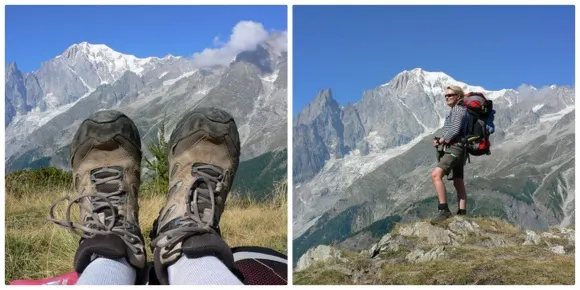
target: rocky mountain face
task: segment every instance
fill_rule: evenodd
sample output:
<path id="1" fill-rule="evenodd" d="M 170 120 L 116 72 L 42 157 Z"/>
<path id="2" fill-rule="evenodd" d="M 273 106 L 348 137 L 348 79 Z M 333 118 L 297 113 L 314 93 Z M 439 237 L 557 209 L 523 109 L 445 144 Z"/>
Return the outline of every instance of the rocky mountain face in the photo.
<path id="1" fill-rule="evenodd" d="M 307 251 L 297 262 L 293 276 L 295 284 L 359 284 L 495 284 L 574 284 L 575 230 L 568 228 L 551 228 L 547 231 L 539 232 L 528 230 L 523 231 L 513 225 L 496 219 L 455 217 L 436 227 L 424 221 L 399 224 L 392 232 L 382 236 L 376 243 L 366 246 L 357 245 L 352 247 L 320 245 Z"/>
<path id="2" fill-rule="evenodd" d="M 400 73 L 389 82 L 364 93 L 360 101 L 342 108 L 334 101 L 330 90 L 324 90 L 296 117 L 293 126 L 294 209 L 293 214 L 294 250 L 298 257 L 313 246 L 341 242 L 353 234 L 362 233 L 369 227 L 378 227 L 386 233 L 393 222 L 432 217 L 436 212 L 435 192 L 429 175 L 436 162 L 432 140 L 434 136 L 440 136 L 444 117 L 448 111 L 443 98 L 445 86 L 453 84 L 461 86 L 466 91 L 480 91 L 494 101 L 496 131 L 492 136 L 492 152 L 490 156 L 472 157 L 465 170 L 469 215 L 497 216 L 526 228 L 540 230 L 552 226 L 574 226 L 574 113 L 575 107 L 574 88 L 551 86 L 538 89 L 524 84 L 520 88 L 490 91 L 480 87 L 468 85 L 442 73 L 414 69 Z M 453 212 L 456 200 L 452 182 L 446 182 L 449 203 Z"/>
<path id="3" fill-rule="evenodd" d="M 265 153 L 287 148 L 287 53 L 284 45 L 280 45 L 281 39 L 286 39 L 280 34 L 271 34 L 269 38 L 252 49 L 239 53 L 228 66 L 198 66 L 193 58 L 175 56 L 139 58 L 117 52 L 105 45 L 97 45 L 84 42 L 72 45 L 61 54 L 42 64 L 39 70 L 27 73 L 21 73 L 13 62 L 6 68 L 6 166 L 7 172 L 35 165 L 51 165 L 67 169 L 68 144 L 80 122 L 94 111 L 106 109 L 114 109 L 122 111 L 134 120 L 145 143 L 158 133 L 158 126 L 164 118 L 167 124 L 166 139 L 183 113 L 198 106 L 217 106 L 230 112 L 234 117 L 239 128 L 242 145 L 242 160 L 247 160 Z"/>

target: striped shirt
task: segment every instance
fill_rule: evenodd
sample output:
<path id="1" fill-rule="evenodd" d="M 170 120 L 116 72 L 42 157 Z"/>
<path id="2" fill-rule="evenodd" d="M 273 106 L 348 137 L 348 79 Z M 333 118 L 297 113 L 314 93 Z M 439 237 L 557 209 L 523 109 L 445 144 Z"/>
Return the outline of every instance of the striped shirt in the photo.
<path id="1" fill-rule="evenodd" d="M 458 137 L 462 136 L 463 127 L 465 126 L 464 122 L 466 113 L 466 108 L 461 105 L 456 105 L 452 107 L 448 115 L 446 116 L 443 130 L 444 134 L 443 137 L 446 143 L 450 143 L 459 141 Z"/>

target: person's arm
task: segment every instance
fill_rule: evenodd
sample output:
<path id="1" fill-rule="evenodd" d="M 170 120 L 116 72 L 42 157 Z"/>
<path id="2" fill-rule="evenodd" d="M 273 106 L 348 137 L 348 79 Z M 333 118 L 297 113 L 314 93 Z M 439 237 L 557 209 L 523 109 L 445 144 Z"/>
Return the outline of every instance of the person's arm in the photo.
<path id="1" fill-rule="evenodd" d="M 450 127 L 450 128 L 443 137 L 440 141 L 442 143 L 448 143 L 458 136 L 461 131 L 461 129 L 465 114 L 465 110 L 463 107 L 459 106 L 456 105 L 453 109 L 451 116 Z"/>

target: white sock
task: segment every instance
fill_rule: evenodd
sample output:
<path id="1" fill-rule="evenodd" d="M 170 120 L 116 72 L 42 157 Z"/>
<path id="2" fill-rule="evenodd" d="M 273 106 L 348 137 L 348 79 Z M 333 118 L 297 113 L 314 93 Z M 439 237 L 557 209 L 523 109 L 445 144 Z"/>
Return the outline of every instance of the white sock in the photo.
<path id="1" fill-rule="evenodd" d="M 227 268 L 223 262 L 214 256 L 207 256 L 199 258 L 188 258 L 184 255 L 175 263 L 168 267 L 169 284 L 174 285 L 243 285 L 243 283 Z"/>

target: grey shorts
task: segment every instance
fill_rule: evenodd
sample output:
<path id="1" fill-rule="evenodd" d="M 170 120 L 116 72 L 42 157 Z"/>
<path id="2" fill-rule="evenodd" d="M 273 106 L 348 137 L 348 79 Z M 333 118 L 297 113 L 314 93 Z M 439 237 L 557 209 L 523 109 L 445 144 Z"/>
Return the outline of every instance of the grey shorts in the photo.
<path id="1" fill-rule="evenodd" d="M 465 156 L 461 148 L 451 147 L 446 150 L 444 154 L 441 158 L 437 166 L 438 167 L 443 169 L 445 175 L 449 175 L 449 173 L 453 172 L 453 179 L 464 179 L 464 172 Z"/>

